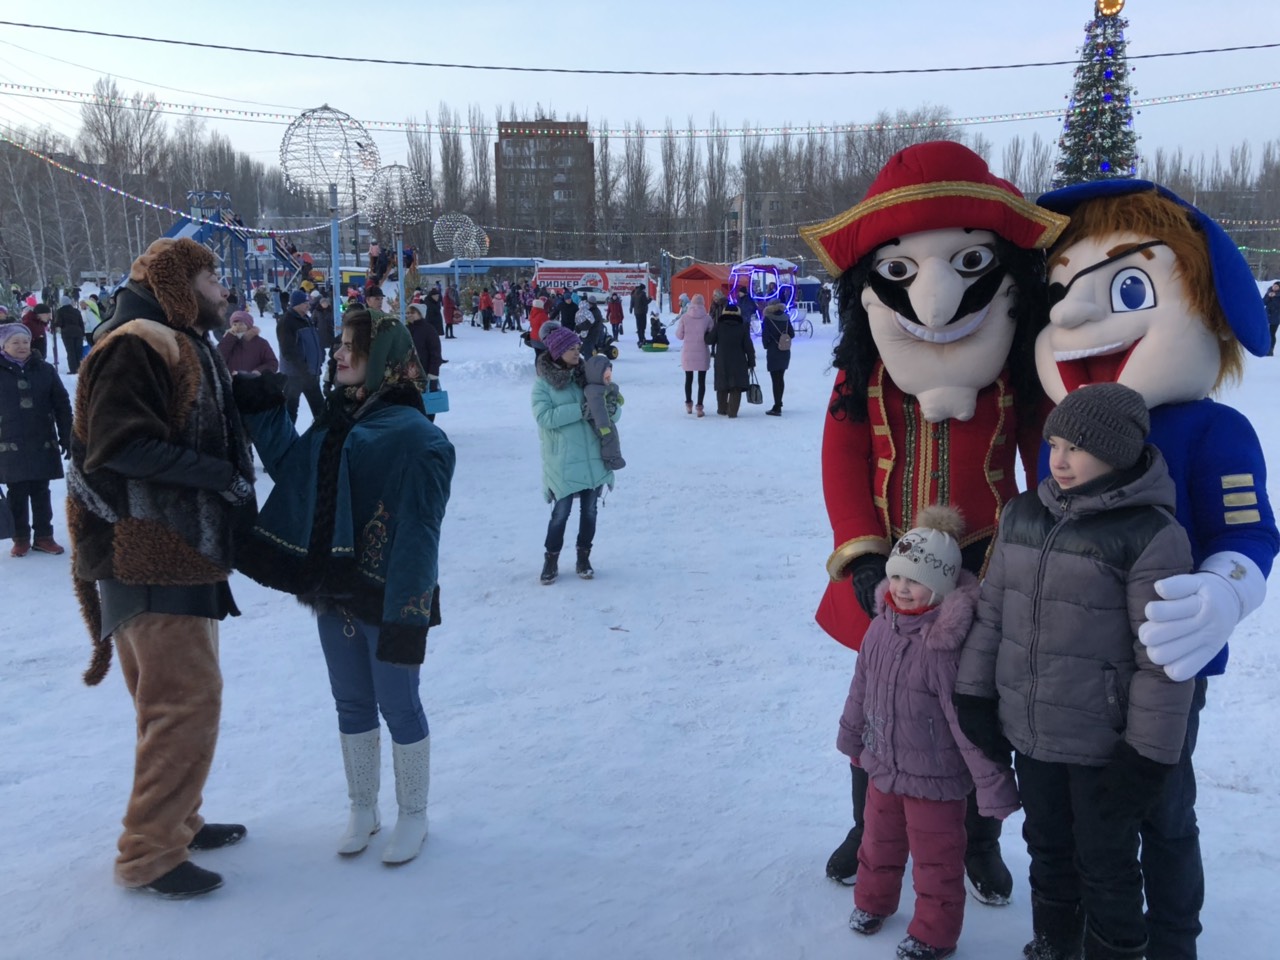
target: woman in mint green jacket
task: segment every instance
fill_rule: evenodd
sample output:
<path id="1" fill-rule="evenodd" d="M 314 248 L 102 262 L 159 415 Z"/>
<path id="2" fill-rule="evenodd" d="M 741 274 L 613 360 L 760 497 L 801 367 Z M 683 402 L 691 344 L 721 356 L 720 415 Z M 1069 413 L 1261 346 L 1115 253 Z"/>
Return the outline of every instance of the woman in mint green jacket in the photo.
<path id="1" fill-rule="evenodd" d="M 547 533 L 541 582 L 545 585 L 554 582 L 558 575 L 558 557 L 563 544 L 566 525 L 575 497 L 580 500 L 576 573 L 585 580 L 594 576 L 589 558 L 596 527 L 597 502 L 604 485 L 613 486 L 614 474 L 604 466 L 599 440 L 585 415 L 584 392 L 585 378 L 581 364 L 581 339 L 570 329 L 559 327 L 544 335 L 545 352 L 538 354 L 535 366 L 537 377 L 532 392 L 532 408 L 539 427 L 543 474 L 542 483 L 544 496 L 553 506 Z M 620 408 L 611 415 L 615 422 L 620 414 Z"/>

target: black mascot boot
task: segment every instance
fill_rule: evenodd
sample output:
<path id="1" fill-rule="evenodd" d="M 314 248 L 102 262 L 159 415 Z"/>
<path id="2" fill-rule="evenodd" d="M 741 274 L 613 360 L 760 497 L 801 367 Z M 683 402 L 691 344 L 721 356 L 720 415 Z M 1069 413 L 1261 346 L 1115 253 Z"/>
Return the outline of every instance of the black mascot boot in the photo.
<path id="1" fill-rule="evenodd" d="M 852 780 L 852 800 L 854 825 L 844 840 L 831 855 L 826 865 L 826 874 L 829 879 L 848 886 L 855 885 L 858 866 L 858 853 L 864 829 L 864 817 L 866 794 L 868 780 L 866 772 L 858 767 L 850 765 Z"/>
<path id="2" fill-rule="evenodd" d="M 1080 903 L 1048 900 L 1032 894 L 1032 912 L 1034 939 L 1023 948 L 1023 960 L 1081 960 L 1085 921 L 1083 909 Z"/>
<path id="3" fill-rule="evenodd" d="M 559 553 L 546 552 L 544 555 L 544 565 L 540 577 L 540 582 L 544 585 L 554 583 L 558 575 L 558 559 Z"/>
<path id="4" fill-rule="evenodd" d="M 1013 883 L 1011 874 L 1001 857 L 1000 847 L 1001 823 L 998 819 L 981 816 L 978 811 L 975 793 L 970 793 L 967 802 L 966 822 L 967 846 L 965 858 L 966 888 L 978 901 L 988 905 L 999 906 L 1008 905 L 1011 896 Z"/>
<path id="5" fill-rule="evenodd" d="M 1083 956 L 1084 960 L 1143 960 L 1146 956 L 1147 944 L 1125 947 L 1116 946 L 1101 939 L 1091 928 L 1085 936 Z"/>

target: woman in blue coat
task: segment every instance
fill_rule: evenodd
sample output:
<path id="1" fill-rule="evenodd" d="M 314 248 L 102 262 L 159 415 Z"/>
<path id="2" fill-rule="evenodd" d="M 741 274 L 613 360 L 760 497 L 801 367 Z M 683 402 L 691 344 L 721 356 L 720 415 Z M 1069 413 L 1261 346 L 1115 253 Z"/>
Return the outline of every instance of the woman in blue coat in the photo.
<path id="1" fill-rule="evenodd" d="M 53 538 L 50 480 L 63 477 L 60 452 L 69 448 L 72 418 L 68 394 L 54 367 L 33 350 L 30 330 L 21 323 L 0 324 L 0 483 L 5 483 L 14 530 L 11 557 L 23 557 L 33 548 L 32 535 L 34 526 L 34 550 L 60 555 L 65 551 Z"/>
<path id="2" fill-rule="evenodd" d="M 594 577 L 589 558 L 596 527 L 597 502 L 604 485 L 613 486 L 614 474 L 604 466 L 599 439 L 585 415 L 584 392 L 585 378 L 581 362 L 582 340 L 571 330 L 562 326 L 543 333 L 544 352 L 538 353 L 535 365 L 537 377 L 532 392 L 532 409 L 539 428 L 543 474 L 542 483 L 545 499 L 553 505 L 545 543 L 544 564 L 540 578 L 543 585 L 553 583 L 558 575 L 558 560 L 574 498 L 580 499 L 576 573 L 585 580 Z M 610 419 L 617 421 L 621 408 L 616 408 Z"/>
<path id="3" fill-rule="evenodd" d="M 418 690 L 428 628 L 439 623 L 438 553 L 440 533 L 455 463 L 454 449 L 443 433 L 425 418 L 421 397 L 426 382 L 408 331 L 396 319 L 356 309 L 344 317 L 341 342 L 335 351 L 322 416 L 300 437 L 285 412 L 283 390 L 276 376 L 234 378 L 236 399 L 265 468 L 276 483 L 246 543 L 240 546 L 237 567 L 260 583 L 292 594 L 315 611 L 336 708 L 352 811 L 337 852 L 348 856 L 363 851 L 379 827 L 380 711 L 391 734 L 399 818 L 381 859 L 396 864 L 415 858 L 425 838 L 430 749 L 429 729 Z"/>

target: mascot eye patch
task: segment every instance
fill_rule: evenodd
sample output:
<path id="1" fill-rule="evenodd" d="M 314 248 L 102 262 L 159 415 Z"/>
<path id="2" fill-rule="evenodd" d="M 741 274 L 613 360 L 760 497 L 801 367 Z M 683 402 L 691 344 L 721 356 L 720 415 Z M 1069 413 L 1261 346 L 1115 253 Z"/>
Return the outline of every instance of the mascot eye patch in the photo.
<path id="1" fill-rule="evenodd" d="M 1160 240 L 1154 240 L 1132 246 L 1121 252 L 1115 254 L 1084 268 L 1076 273 L 1067 284 L 1056 283 L 1049 283 L 1047 290 L 1047 297 L 1050 308 L 1065 299 L 1071 288 L 1081 277 L 1099 270 L 1119 260 L 1148 249 L 1158 246 L 1166 246 L 1165 242 Z M 1133 307 L 1125 307 L 1125 311 L 1140 309 Z M 1154 307 L 1154 292 L 1151 293 L 1152 301 L 1150 305 Z M 1151 284 L 1148 277 L 1147 283 Z"/>

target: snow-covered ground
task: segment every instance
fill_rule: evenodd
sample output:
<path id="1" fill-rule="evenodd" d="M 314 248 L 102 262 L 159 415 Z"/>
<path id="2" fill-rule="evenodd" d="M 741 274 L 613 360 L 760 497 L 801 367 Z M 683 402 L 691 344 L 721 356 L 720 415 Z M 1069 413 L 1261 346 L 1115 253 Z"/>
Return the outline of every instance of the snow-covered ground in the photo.
<path id="1" fill-rule="evenodd" d="M 515 336 L 465 327 L 445 345 L 452 412 L 438 418 L 458 450 L 457 470 L 440 553 L 445 625 L 432 632 L 421 686 L 434 737 L 430 836 L 421 857 L 400 869 L 382 866 L 375 846 L 354 861 L 333 854 L 347 808 L 334 713 L 312 616 L 292 600 L 236 577 L 233 586 L 245 616 L 223 624 L 224 706 L 221 739 L 204 801 L 208 817 L 248 823 L 246 843 L 195 858 L 226 876 L 224 889 L 190 903 L 170 903 L 113 887 L 110 867 L 133 767 L 133 713 L 117 667 L 99 689 L 80 683 L 90 648 L 68 584 L 69 556 L 0 557 L 0 806 L 5 834 L 0 882 L 0 956 L 18 958 L 591 958 L 890 958 L 907 925 L 911 899 L 878 937 L 862 939 L 845 927 L 853 895 L 823 877 L 825 859 L 850 825 L 848 773 L 833 744 L 854 658 L 812 623 L 831 543 L 819 485 L 819 450 L 834 327 L 817 326 L 815 340 L 796 339 L 782 419 L 745 404 L 739 420 L 685 415 L 677 353 L 640 354 L 627 336 L 614 371 L 628 401 L 619 427 L 627 465 L 600 512 L 591 583 L 570 575 L 548 588 L 537 583 L 548 509 L 539 495 L 538 439 L 528 406 L 532 357 Z M 1279 595 L 1237 632 L 1230 674 L 1211 685 L 1197 756 L 1208 890 L 1202 957 L 1269 957 L 1280 855 L 1276 812 L 1280 768 L 1271 757 L 1280 715 Z M 958 958 L 1017 957 L 1031 927 L 1018 815 L 1006 825 L 1004 852 L 1017 878 L 1014 904 L 1001 910 L 969 903 Z M 1280 360 L 1250 360 L 1245 386 L 1226 395 L 1252 417 L 1274 459 L 1280 458 Z M 383 820 L 395 817 L 390 756 L 384 756 Z"/>

